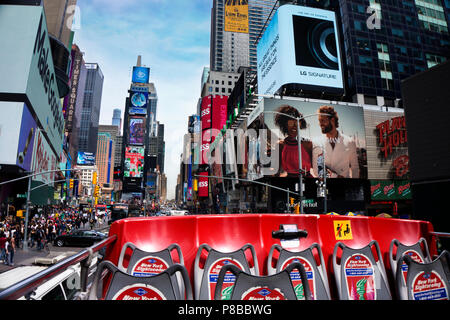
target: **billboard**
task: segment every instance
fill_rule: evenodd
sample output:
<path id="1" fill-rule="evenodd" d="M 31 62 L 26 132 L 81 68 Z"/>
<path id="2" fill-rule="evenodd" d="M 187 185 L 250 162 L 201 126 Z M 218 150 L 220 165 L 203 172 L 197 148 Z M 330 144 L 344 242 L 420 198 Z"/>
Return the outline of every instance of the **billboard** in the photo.
<path id="1" fill-rule="evenodd" d="M 129 121 L 129 144 L 134 145 L 144 145 L 145 139 L 145 134 L 146 118 L 142 118 L 142 117 L 139 118 L 131 117 Z"/>
<path id="2" fill-rule="evenodd" d="M 17 162 L 16 164 L 25 170 L 30 171 L 31 167 L 33 147 L 37 129 L 36 123 L 28 108 L 25 103 L 23 110 L 21 126 L 17 154 Z"/>
<path id="3" fill-rule="evenodd" d="M 249 134 L 249 160 L 249 176 L 257 179 L 263 176 L 290 177 L 298 177 L 299 167 L 299 149 L 297 139 L 297 118 L 304 118 L 300 123 L 302 166 L 305 177 L 318 178 L 324 178 L 324 162 L 328 178 L 342 178 L 367 179 L 367 156 L 365 132 L 364 113 L 362 107 L 330 104 L 326 102 L 309 102 L 301 100 L 273 99 L 264 98 L 262 102 L 263 106 L 259 111 L 264 111 L 253 123 L 249 124 L 249 128 L 254 129 L 254 134 Z M 327 116 L 318 115 L 318 113 L 331 115 Z"/>
<path id="4" fill-rule="evenodd" d="M 134 92 L 132 91 L 130 95 L 130 99 L 131 105 L 129 109 L 129 114 L 134 115 L 132 114 L 146 115 L 148 115 L 147 114 L 148 92 Z"/>
<path id="5" fill-rule="evenodd" d="M 145 84 L 149 83 L 150 72 L 150 68 L 142 67 L 133 67 L 133 71 L 132 80 L 133 83 L 145 83 Z"/>
<path id="6" fill-rule="evenodd" d="M 368 173 L 368 178 L 375 180 L 404 180 L 409 179 L 410 169 L 410 165 L 408 147 L 408 138 L 405 117 L 402 111 L 394 112 L 385 112 L 377 110 L 364 110 L 364 114 L 366 130 L 367 151 Z"/>
<path id="7" fill-rule="evenodd" d="M 95 156 L 93 153 L 85 152 L 78 152 L 77 163 L 78 165 L 85 166 L 94 166 L 96 161 Z"/>
<path id="8" fill-rule="evenodd" d="M 38 121 L 49 138 L 50 147 L 54 149 L 54 153 L 58 154 L 62 151 L 64 124 L 64 119 L 53 61 L 51 47 L 47 27 L 47 23 L 43 8 L 39 6 L 23 6 L 1 5 L 0 34 L 2 41 L 2 50 L 0 50 L 0 70 L 2 70 L 2 76 L 0 80 L 0 92 L 4 95 L 13 97 L 19 95 L 26 95 L 30 104 L 28 106 L 36 115 Z"/>
<path id="9" fill-rule="evenodd" d="M 248 0 L 225 0 L 225 32 L 249 33 L 249 19 Z"/>
<path id="10" fill-rule="evenodd" d="M 328 93 L 339 94 L 344 93 L 344 85 L 337 25 L 335 12 L 331 11 L 294 5 L 283 5 L 278 9 L 257 46 L 258 91 L 262 94 L 275 94 L 283 85 L 294 84 L 305 90 L 315 90 Z"/>
<path id="11" fill-rule="evenodd" d="M 144 160 L 144 147 L 126 147 L 125 153 L 124 170 L 124 178 L 143 178 Z"/>
<path id="12" fill-rule="evenodd" d="M 406 180 L 371 180 L 371 200 L 376 201 L 402 200 L 411 200 L 412 198 L 411 183 Z"/>
<path id="13" fill-rule="evenodd" d="M 57 170 L 57 159 L 44 136 L 40 130 L 38 130 L 35 137 L 35 141 L 33 151 L 33 158 L 31 167 L 31 171 L 35 173 L 42 173 L 50 171 Z M 55 172 L 51 173 L 47 173 L 38 175 L 33 177 L 33 181 L 38 181 L 50 185 L 55 179 Z"/>

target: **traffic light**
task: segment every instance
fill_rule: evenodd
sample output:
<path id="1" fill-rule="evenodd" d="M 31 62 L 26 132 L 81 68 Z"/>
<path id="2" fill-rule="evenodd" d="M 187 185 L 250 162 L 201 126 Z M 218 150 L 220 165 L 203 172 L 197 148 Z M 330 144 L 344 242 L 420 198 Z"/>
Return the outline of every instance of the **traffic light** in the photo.
<path id="1" fill-rule="evenodd" d="M 93 173 L 92 180 L 92 184 L 95 185 L 97 184 L 97 173 L 95 170 Z"/>
<path id="2" fill-rule="evenodd" d="M 73 189 L 74 187 L 74 179 L 70 179 L 69 185 L 69 189 Z"/>

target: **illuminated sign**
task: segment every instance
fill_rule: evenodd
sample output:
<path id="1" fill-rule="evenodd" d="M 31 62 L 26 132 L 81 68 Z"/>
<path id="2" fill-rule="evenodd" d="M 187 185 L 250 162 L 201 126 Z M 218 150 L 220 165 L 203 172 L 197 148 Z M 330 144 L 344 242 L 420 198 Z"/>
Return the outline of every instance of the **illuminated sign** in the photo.
<path id="1" fill-rule="evenodd" d="M 283 5 L 278 9 L 257 46 L 258 91 L 262 94 L 275 94 L 283 85 L 294 84 L 308 90 L 314 90 L 336 94 L 342 94 L 344 90 L 343 76 L 335 12 L 331 11 L 294 5 Z"/>
<path id="2" fill-rule="evenodd" d="M 143 178 L 144 160 L 144 147 L 127 147 L 125 152 L 124 171 L 124 178 Z"/>
<path id="3" fill-rule="evenodd" d="M 134 145 L 142 145 L 144 144 L 145 136 L 145 118 L 130 118 L 129 133 L 129 144 Z"/>
<path id="4" fill-rule="evenodd" d="M 133 71 L 132 82 L 135 83 L 149 83 L 150 72 L 150 68 L 142 67 L 133 67 Z"/>

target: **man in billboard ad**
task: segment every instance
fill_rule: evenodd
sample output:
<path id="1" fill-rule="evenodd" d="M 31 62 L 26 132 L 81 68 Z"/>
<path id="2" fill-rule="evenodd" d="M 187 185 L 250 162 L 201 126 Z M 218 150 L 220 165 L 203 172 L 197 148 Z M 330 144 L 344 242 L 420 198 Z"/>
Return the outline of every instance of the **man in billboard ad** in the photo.
<path id="1" fill-rule="evenodd" d="M 144 144 L 145 134 L 145 118 L 130 118 L 129 142 L 129 144 L 134 145 L 142 145 Z"/>
<path id="2" fill-rule="evenodd" d="M 124 175 L 125 178 L 143 178 L 144 160 L 144 147 L 127 147 L 125 153 L 125 159 L 124 166 L 125 164 Z"/>
<path id="3" fill-rule="evenodd" d="M 320 170 L 324 157 L 328 178 L 344 178 L 367 179 L 367 169 L 365 127 L 362 108 L 336 105 L 329 105 L 325 103 L 294 100 L 264 99 L 264 111 L 258 119 L 263 119 L 256 127 L 252 124 L 252 128 L 256 129 L 256 139 L 249 136 L 249 159 L 254 154 L 260 155 L 258 166 L 267 168 L 257 168 L 256 172 L 264 172 L 265 176 L 270 175 L 281 177 L 298 177 L 299 163 L 298 124 L 296 118 L 300 118 L 301 154 L 304 177 L 322 178 L 324 172 Z M 251 150 L 251 141 L 257 141 L 257 145 Z"/>
<path id="4" fill-rule="evenodd" d="M 259 92 L 263 94 L 275 94 L 282 86 L 290 84 L 296 85 L 303 89 L 335 94 L 344 94 L 344 88 L 340 49 L 335 13 L 331 11 L 294 5 L 284 5 L 279 8 L 260 41 L 257 48 L 258 62 L 258 78 Z"/>

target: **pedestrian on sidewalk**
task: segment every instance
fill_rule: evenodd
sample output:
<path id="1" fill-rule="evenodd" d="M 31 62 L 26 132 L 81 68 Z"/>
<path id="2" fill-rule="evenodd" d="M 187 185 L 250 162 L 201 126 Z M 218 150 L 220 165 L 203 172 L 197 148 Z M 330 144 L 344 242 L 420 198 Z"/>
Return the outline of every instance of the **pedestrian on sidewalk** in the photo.
<path id="1" fill-rule="evenodd" d="M 14 238 L 9 237 L 8 239 L 7 237 L 7 241 L 5 245 L 6 255 L 7 258 L 5 262 L 6 265 L 12 266 L 14 265 L 13 262 L 15 250 L 15 247 Z"/>
<path id="2" fill-rule="evenodd" d="M 3 262 L 6 262 L 7 257 L 6 254 L 6 249 L 5 247 L 7 239 L 5 236 L 4 232 L 1 232 L 0 235 L 0 251 L 1 249 L 0 257 L 0 261 L 3 260 Z"/>

